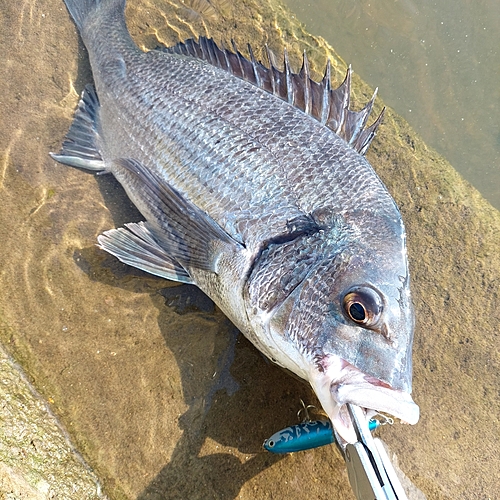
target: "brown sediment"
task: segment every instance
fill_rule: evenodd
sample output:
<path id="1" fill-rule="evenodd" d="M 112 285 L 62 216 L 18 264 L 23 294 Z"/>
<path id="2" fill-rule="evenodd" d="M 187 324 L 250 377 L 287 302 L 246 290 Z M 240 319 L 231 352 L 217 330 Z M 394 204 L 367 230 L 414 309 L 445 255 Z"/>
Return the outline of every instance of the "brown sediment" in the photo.
<path id="1" fill-rule="evenodd" d="M 221 313 L 195 298 L 193 307 L 178 307 L 192 293 L 180 287 L 177 296 L 161 292 L 174 284 L 129 269 L 95 247 L 96 237 L 102 231 L 141 218 L 112 178 L 94 176 L 55 164 L 47 154 L 57 150 L 69 126 L 78 95 L 91 77 L 86 55 L 61 0 L 48 0 L 42 4 L 32 1 L 20 5 L 7 2 L 0 17 L 0 41 L 5 63 L 0 66 L 2 112 L 0 178 L 1 299 L 1 342 L 23 365 L 100 478 L 110 498 L 296 498 L 353 498 L 342 459 L 332 446 L 280 458 L 261 452 L 262 441 L 281 428 L 295 423 L 299 400 L 313 401 L 312 390 L 269 363 L 237 333 Z M 421 421 L 415 426 L 386 426 L 381 433 L 411 481 L 432 499 L 496 497 L 499 460 L 496 445 L 499 409 L 499 372 L 498 329 L 500 322 L 500 215 L 434 151 L 428 149 L 404 121 L 390 111 L 367 156 L 396 199 L 406 223 L 417 320 L 414 354 L 414 398 L 421 408 Z M 327 57 L 332 58 L 332 78 L 339 83 L 347 67 L 323 39 L 308 34 L 280 4 L 266 0 L 236 0 L 229 10 L 226 2 L 212 2 L 218 17 L 186 19 L 183 2 L 129 0 L 127 11 L 130 31 L 140 46 L 150 49 L 200 34 L 227 43 L 234 38 L 242 52 L 249 41 L 258 59 L 266 60 L 263 50 L 266 43 L 278 55 L 286 45 L 292 64 L 298 69 L 305 48 L 315 77 L 321 78 Z M 354 102 L 363 103 L 371 97 L 371 89 L 354 77 Z M 374 115 L 383 105 L 376 101 Z"/>

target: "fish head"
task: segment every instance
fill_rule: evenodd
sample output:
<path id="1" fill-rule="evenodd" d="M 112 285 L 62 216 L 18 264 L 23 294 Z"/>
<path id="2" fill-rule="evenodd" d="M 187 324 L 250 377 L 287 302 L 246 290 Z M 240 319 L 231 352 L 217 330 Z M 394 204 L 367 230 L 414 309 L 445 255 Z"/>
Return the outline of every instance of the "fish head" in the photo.
<path id="1" fill-rule="evenodd" d="M 358 238 L 355 244 L 349 240 L 312 267 L 305 278 L 276 310 L 268 324 L 274 337 L 287 337 L 295 343 L 306 367 L 307 378 L 340 436 L 348 442 L 355 442 L 356 435 L 345 404 L 349 403 L 362 407 L 369 413 L 385 412 L 410 424 L 418 423 L 419 409 L 411 398 L 412 380 L 412 347 L 414 327 L 414 316 L 410 292 L 404 228 L 396 219 L 395 228 L 388 239 L 387 234 L 364 243 Z"/>

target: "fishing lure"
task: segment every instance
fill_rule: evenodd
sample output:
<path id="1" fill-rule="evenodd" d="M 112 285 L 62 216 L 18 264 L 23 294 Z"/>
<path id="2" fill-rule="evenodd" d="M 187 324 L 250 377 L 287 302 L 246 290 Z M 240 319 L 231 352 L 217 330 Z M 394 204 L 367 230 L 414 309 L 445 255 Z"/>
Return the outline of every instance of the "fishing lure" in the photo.
<path id="1" fill-rule="evenodd" d="M 266 450 L 275 454 L 282 454 L 306 450 L 330 444 L 332 444 L 335 440 L 331 423 L 329 420 L 316 420 L 314 421 L 307 421 L 288 427 L 277 432 L 265 441 L 263 445 Z M 377 429 L 382 423 L 376 419 L 369 420 L 369 427 L 370 431 Z"/>

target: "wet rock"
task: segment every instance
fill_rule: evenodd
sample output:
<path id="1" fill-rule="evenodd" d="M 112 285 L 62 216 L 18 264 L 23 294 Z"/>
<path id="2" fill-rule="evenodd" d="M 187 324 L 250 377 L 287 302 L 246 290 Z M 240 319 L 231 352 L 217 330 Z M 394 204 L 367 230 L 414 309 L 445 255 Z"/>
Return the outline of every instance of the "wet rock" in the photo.
<path id="1" fill-rule="evenodd" d="M 209 313 L 213 313 L 215 305 L 213 301 L 197 287 L 193 285 L 182 284 L 176 287 L 171 287 L 163 289 L 159 292 L 165 299 L 165 305 L 172 308 L 177 314 L 184 314 L 190 311 L 200 311 Z"/>
<path id="2" fill-rule="evenodd" d="M 101 479 L 110 498 L 171 499 L 352 498 L 343 461 L 331 446 L 278 459 L 262 453 L 261 442 L 279 429 L 294 423 L 301 400 L 315 402 L 310 389 L 268 362 L 241 335 L 235 343 L 233 329 L 219 311 L 187 309 L 182 316 L 167 306 L 159 293 L 166 283 L 114 265 L 95 247 L 96 235 L 135 215 L 121 214 L 123 193 L 114 191 L 113 183 L 53 163 L 47 152 L 57 150 L 68 128 L 80 92 L 91 79 L 88 60 L 61 0 L 30 1 L 22 5 L 7 1 L 0 17 L 0 42 L 6 63 L 0 66 L 4 120 L 0 128 L 2 151 L 0 161 L 0 236 L 2 255 L 0 266 L 0 340 L 30 376 L 70 434 L 76 446 Z M 417 321 L 414 349 L 414 397 L 421 407 L 421 420 L 417 426 L 396 425 L 379 430 L 412 484 L 432 499 L 497 497 L 500 363 L 499 344 L 500 306 L 500 215 L 399 117 L 389 111 L 367 156 L 401 207 L 407 230 Z M 151 48 L 201 34 L 229 43 L 233 38 L 243 50 L 249 40 L 257 57 L 265 61 L 263 49 L 266 42 L 277 55 L 287 46 L 292 63 L 298 70 L 303 49 L 308 53 L 313 74 L 321 78 L 327 56 L 332 60 L 333 80 L 341 81 L 347 65 L 322 38 L 310 35 L 283 6 L 270 0 L 235 0 L 231 9 L 214 6 L 218 17 L 184 19 L 185 6 L 175 0 L 129 0 L 127 13 L 131 33 L 142 47 Z M 26 460 L 24 453 L 41 453 L 51 441 L 35 429 L 45 404 L 37 400 L 35 413 L 9 413 L 1 431 L 24 428 L 21 444 L 8 447 L 5 435 L 0 444 L 8 452 L 2 466 L 11 482 L 2 493 L 21 488 L 28 499 L 58 486 L 61 479 L 49 459 Z M 78 462 L 62 433 L 50 453 L 65 463 Z M 354 102 L 363 103 L 371 96 L 371 89 L 354 76 Z M 86 498 L 97 494 L 97 482 L 91 473 L 87 488 L 60 498 Z M 377 115 L 383 103 L 378 99 L 373 113 Z"/>
<path id="3" fill-rule="evenodd" d="M 69 437 L 49 409 L 46 403 L 29 382 L 18 365 L 0 347 L 0 498 L 7 499 L 45 500 L 49 499 L 68 498 L 94 500 L 107 498 L 101 493 L 101 486 L 96 476 L 71 444 Z"/>

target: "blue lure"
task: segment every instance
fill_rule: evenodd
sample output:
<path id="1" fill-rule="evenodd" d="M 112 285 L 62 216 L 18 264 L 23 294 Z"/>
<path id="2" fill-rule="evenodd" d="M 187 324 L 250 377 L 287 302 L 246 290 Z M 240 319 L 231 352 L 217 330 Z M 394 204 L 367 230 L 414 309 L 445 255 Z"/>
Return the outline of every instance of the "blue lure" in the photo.
<path id="1" fill-rule="evenodd" d="M 272 453 L 278 454 L 282 454 L 306 450 L 330 444 L 335 441 L 332 426 L 330 420 L 317 420 L 315 421 L 308 421 L 288 427 L 279 431 L 266 440 L 263 445 L 266 450 Z M 380 421 L 372 418 L 369 422 L 369 428 L 372 432 L 381 425 Z"/>

